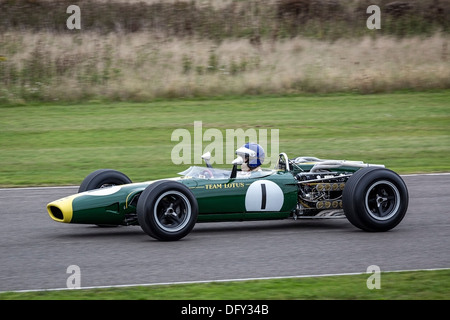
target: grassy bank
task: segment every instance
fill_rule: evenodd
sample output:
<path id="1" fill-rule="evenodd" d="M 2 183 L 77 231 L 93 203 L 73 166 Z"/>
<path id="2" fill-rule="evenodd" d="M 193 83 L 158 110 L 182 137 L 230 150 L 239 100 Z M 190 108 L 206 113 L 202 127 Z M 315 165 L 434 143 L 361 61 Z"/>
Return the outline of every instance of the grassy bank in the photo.
<path id="1" fill-rule="evenodd" d="M 245 39 L 228 39 L 218 43 L 210 39 L 162 38 L 155 34 L 144 32 L 128 34 L 122 33 L 111 33 L 107 35 L 85 32 L 78 34 L 67 34 L 20 32 L 13 31 L 0 34 L 0 104 L 36 102 L 74 102 L 98 99 L 113 101 L 147 101 L 160 98 L 177 98 L 306 93 L 377 93 L 408 89 L 413 90 L 450 89 L 449 37 L 439 33 L 426 38 L 412 37 L 401 39 L 387 36 L 344 39 L 333 42 L 298 37 L 278 40 L 262 40 L 256 45 Z"/>
<path id="2" fill-rule="evenodd" d="M 258 280 L 238 282 L 218 282 L 198 284 L 186 284 L 153 286 L 147 287 L 143 286 L 119 288 L 53 291 L 0 293 L 0 300 L 337 300 L 448 300 L 450 291 L 449 270 L 437 270 L 435 271 L 394 272 L 381 272 L 380 277 L 380 289 L 368 289 L 367 282 L 370 274 L 289 279 Z"/>
<path id="3" fill-rule="evenodd" d="M 218 99 L 164 100 L 147 103 L 92 103 L 69 105 L 50 104 L 0 107 L 0 186 L 11 186 L 79 184 L 88 173 L 99 168 L 112 168 L 123 171 L 134 181 L 170 177 L 190 166 L 195 161 L 193 145 L 187 149 L 191 163 L 175 165 L 171 158 L 172 151 L 181 141 L 178 137 L 172 142 L 172 135 L 177 128 L 189 130 L 193 144 L 194 138 L 194 121 L 202 121 L 201 152 L 213 142 L 203 135 L 209 129 L 216 129 L 223 136 L 222 161 L 226 160 L 227 144 L 236 149 L 238 140 L 226 141 L 226 130 L 254 130 L 261 139 L 262 130 L 266 130 L 268 143 L 267 160 L 275 156 L 270 148 L 273 130 L 279 130 L 279 152 L 286 152 L 290 158 L 306 155 L 329 159 L 363 160 L 370 163 L 381 163 L 401 173 L 450 171 L 448 160 L 450 156 L 449 108 L 450 94 L 449 90 L 440 92 L 380 94 L 376 95 L 308 95 L 277 97 L 249 97 Z"/>

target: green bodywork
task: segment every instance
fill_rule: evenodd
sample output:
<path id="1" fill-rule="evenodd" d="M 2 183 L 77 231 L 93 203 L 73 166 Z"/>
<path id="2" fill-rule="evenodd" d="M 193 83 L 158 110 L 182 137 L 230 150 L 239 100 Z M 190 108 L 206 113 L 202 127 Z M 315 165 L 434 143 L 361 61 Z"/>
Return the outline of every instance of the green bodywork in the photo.
<path id="1" fill-rule="evenodd" d="M 179 182 L 189 188 L 197 200 L 199 210 L 197 222 L 219 221 L 282 219 L 288 217 L 296 207 L 298 190 L 297 182 L 291 172 L 268 170 L 257 175 L 244 178 L 196 178 L 187 176 L 178 178 L 171 178 L 166 180 Z M 48 204 L 49 212 L 52 219 L 59 222 L 86 224 L 107 224 L 118 225 L 137 224 L 136 219 L 127 221 L 127 217 L 132 217 L 136 212 L 137 199 L 144 189 L 152 183 L 159 180 L 127 184 L 88 191 L 64 198 Z M 245 205 L 245 200 L 249 186 L 256 181 L 270 181 L 278 185 L 283 194 L 282 205 L 278 211 L 247 211 Z M 61 217 L 49 208 L 65 201 L 70 202 L 71 210 L 71 218 Z"/>

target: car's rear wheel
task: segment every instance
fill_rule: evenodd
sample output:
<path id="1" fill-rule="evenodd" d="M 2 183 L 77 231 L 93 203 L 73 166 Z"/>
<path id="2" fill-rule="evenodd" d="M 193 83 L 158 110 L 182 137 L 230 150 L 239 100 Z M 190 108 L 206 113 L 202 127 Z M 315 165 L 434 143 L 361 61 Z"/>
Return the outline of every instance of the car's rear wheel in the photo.
<path id="1" fill-rule="evenodd" d="M 408 206 L 408 191 L 406 185 L 399 175 L 392 171 L 384 168 L 372 167 L 360 169 L 351 176 L 347 182 L 343 192 L 343 204 L 344 212 L 348 220 L 355 226 L 366 231 L 387 231 L 393 228 L 399 224 L 405 216 Z"/>
<path id="2" fill-rule="evenodd" d="M 171 241 L 178 240 L 189 234 L 197 221 L 198 211 L 197 201 L 191 191 L 181 183 L 172 181 L 162 180 L 153 183 L 146 188 L 139 197 L 137 208 L 138 221 L 142 229 L 150 236 L 156 239 L 164 241 Z"/>

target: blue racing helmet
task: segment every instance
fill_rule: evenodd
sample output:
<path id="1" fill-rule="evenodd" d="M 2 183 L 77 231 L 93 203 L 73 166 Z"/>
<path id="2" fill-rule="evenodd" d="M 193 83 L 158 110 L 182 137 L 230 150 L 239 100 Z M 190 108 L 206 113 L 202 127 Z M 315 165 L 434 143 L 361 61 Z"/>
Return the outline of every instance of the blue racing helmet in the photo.
<path id="1" fill-rule="evenodd" d="M 240 148 L 236 150 L 236 154 L 242 156 L 245 160 L 246 161 L 249 168 L 253 169 L 257 167 L 262 165 L 264 161 L 265 155 L 264 149 L 259 145 L 259 144 L 250 142 L 245 144 Z"/>

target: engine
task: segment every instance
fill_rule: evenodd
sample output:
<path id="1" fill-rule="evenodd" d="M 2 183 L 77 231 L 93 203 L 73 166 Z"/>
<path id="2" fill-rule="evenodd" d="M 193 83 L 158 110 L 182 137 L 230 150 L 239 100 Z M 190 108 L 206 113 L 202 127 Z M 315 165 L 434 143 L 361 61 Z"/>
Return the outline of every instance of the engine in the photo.
<path id="1" fill-rule="evenodd" d="M 342 210 L 342 194 L 346 182 L 353 173 L 341 172 L 302 172 L 295 175 L 295 177 L 299 182 L 298 202 L 295 214 L 297 217 L 306 216 L 317 216 L 320 211 L 325 210 Z"/>
<path id="2" fill-rule="evenodd" d="M 275 169 L 291 171 L 298 182 L 298 197 L 297 206 L 293 214 L 293 218 L 304 217 L 328 217 L 343 216 L 343 210 L 342 195 L 347 181 L 355 172 L 361 168 L 372 167 L 384 168 L 384 165 L 376 164 L 369 164 L 362 161 L 334 160 L 325 160 L 314 157 L 304 156 L 298 157 L 294 159 L 289 159 L 285 153 L 280 153 Z"/>

